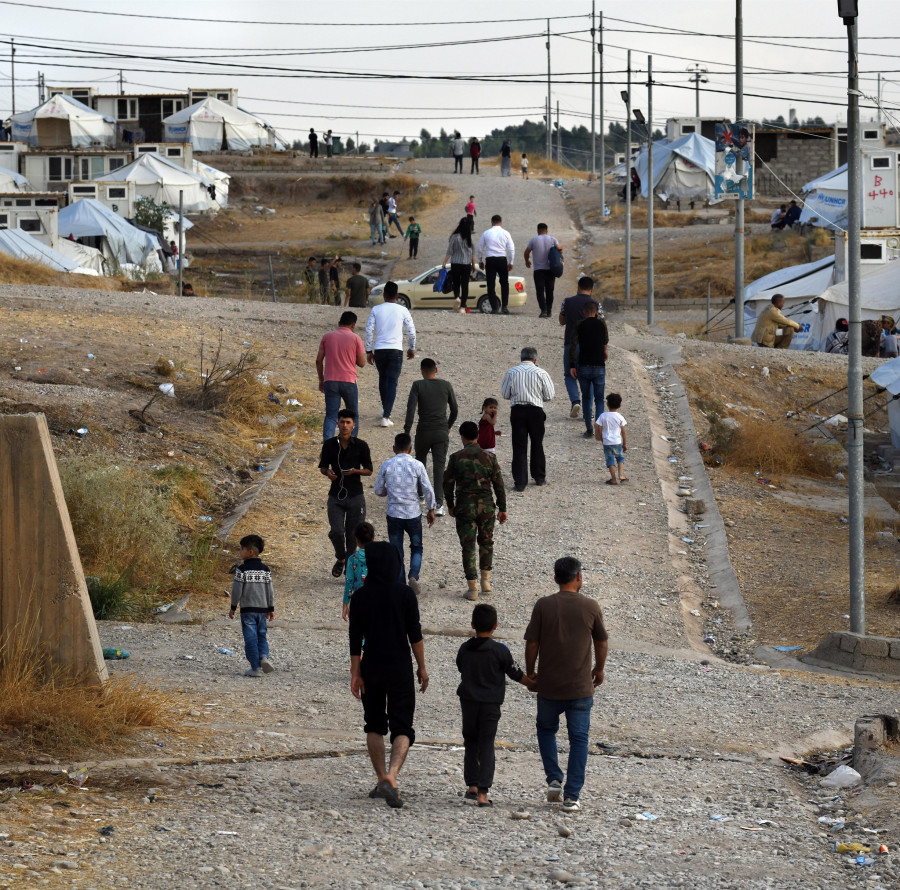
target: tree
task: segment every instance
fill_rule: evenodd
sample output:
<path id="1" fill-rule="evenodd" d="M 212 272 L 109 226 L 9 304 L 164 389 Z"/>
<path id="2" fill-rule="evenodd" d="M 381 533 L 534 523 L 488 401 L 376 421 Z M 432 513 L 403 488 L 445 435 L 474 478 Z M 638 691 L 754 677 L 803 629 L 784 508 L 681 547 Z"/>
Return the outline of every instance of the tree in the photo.
<path id="1" fill-rule="evenodd" d="M 349 152 L 353 151 L 355 147 L 355 143 L 352 137 L 348 137 L 345 143 L 345 151 Z"/>
<path id="2" fill-rule="evenodd" d="M 142 196 L 135 202 L 135 221 L 139 224 L 155 230 L 160 234 L 164 232 L 166 220 L 174 215 L 166 203 L 159 204 L 148 197 Z"/>

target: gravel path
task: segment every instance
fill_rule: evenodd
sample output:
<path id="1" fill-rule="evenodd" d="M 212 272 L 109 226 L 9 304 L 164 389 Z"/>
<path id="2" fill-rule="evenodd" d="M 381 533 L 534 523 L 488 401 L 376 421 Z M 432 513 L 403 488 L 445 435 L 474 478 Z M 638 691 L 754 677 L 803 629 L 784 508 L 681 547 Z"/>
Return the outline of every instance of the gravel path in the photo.
<path id="1" fill-rule="evenodd" d="M 509 523 L 496 534 L 493 602 L 500 613 L 499 637 L 522 659 L 522 634 L 536 596 L 552 592 L 552 563 L 567 553 L 583 560 L 587 593 L 600 600 L 611 637 L 607 679 L 596 698 L 591 739 L 614 745 L 613 756 L 590 757 L 581 814 L 564 816 L 540 800 L 543 781 L 534 735 L 534 701 L 520 686 L 509 691 L 499 732 L 498 772 L 492 812 L 465 808 L 460 800 L 462 759 L 454 655 L 470 623 L 453 520 L 444 516 L 426 533 L 421 609 L 432 686 L 419 700 L 416 744 L 400 781 L 408 806 L 396 812 L 366 797 L 373 777 L 363 749 L 360 706 L 348 693 L 345 629 L 339 618 L 341 585 L 328 576 L 332 559 L 324 525 L 325 486 L 311 463 L 319 444 L 298 445 L 235 533 L 264 528 L 276 573 L 278 616 L 270 635 L 277 673 L 260 681 L 244 680 L 238 628 L 219 609 L 206 611 L 202 623 L 180 627 L 101 625 L 102 644 L 125 646 L 133 657 L 111 667 L 167 684 L 186 702 L 200 738 L 169 736 L 162 750 L 146 735 L 146 762 L 90 766 L 96 790 L 86 798 L 97 825 L 115 824 L 114 837 L 99 838 L 92 821 L 82 833 L 52 828 L 58 810 L 33 816 L 46 824 L 35 832 L 0 828 L 12 844 L 0 862 L 0 884 L 96 887 L 125 883 L 137 888 L 220 887 L 539 888 L 567 881 L 594 887 L 825 888 L 896 886 L 900 872 L 889 855 L 862 870 L 834 852 L 817 815 L 847 805 L 783 768 L 774 754 L 848 743 L 858 714 L 896 712 L 897 686 L 770 670 L 762 665 L 726 663 L 692 647 L 704 620 L 690 613 L 711 592 L 699 534 L 691 547 L 665 496 L 677 480 L 679 445 L 661 439 L 678 435 L 655 361 L 615 344 L 627 333 L 613 316 L 606 390 L 622 392 L 629 425 L 628 485 L 610 489 L 598 444 L 581 439 L 582 421 L 570 419 L 561 377 L 562 335 L 557 322 L 538 320 L 534 301 L 508 318 L 418 311 L 419 356 L 433 356 L 458 393 L 461 420 L 475 418 L 484 396 L 498 393 L 502 376 L 524 345 L 534 345 L 562 395 L 547 407 L 548 486 L 509 494 Z M 219 326 L 291 353 L 309 374 L 320 334 L 334 325 L 337 312 L 327 308 L 20 288 L 0 290 L 0 299 L 44 300 L 77 315 L 95 310 L 150 318 L 161 336 L 169 323 Z M 562 199 L 553 185 L 490 174 L 463 179 L 460 206 L 473 188 L 481 216 L 502 212 L 521 253 L 538 215 L 565 244 L 575 241 Z M 361 430 L 378 464 L 389 455 L 394 430 L 378 428 L 377 380 L 368 368 L 361 378 Z M 880 839 L 892 847 L 899 839 L 896 810 L 877 788 L 843 840 L 866 840 L 861 827 L 891 827 Z M 444 238 L 423 238 L 422 259 L 429 264 L 443 259 Z M 385 532 L 384 505 L 367 484 L 367 501 L 379 535 Z M 404 367 L 395 419 L 418 372 L 418 359 Z M 450 231 L 459 214 L 450 208 L 434 213 L 429 229 Z M 558 285 L 560 297 L 571 293 L 577 258 L 569 254 L 570 271 Z M 509 480 L 509 437 L 501 438 L 497 456 Z M 502 428 L 508 432 L 508 409 L 501 408 Z"/>

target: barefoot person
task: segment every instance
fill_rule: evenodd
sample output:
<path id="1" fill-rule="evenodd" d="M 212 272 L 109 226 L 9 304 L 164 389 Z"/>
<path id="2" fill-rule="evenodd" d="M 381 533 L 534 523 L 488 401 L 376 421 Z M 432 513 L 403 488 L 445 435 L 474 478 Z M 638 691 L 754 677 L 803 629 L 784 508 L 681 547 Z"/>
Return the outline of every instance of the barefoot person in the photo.
<path id="1" fill-rule="evenodd" d="M 351 597 L 349 612 L 349 643 L 351 662 L 351 693 L 363 703 L 368 752 L 377 778 L 377 784 L 370 797 L 383 797 L 391 808 L 401 808 L 403 804 L 398 788 L 398 777 L 414 739 L 415 684 L 410 655 L 410 648 L 416 661 L 420 692 L 425 693 L 429 680 L 425 665 L 424 646 L 416 596 L 410 588 L 399 581 L 400 557 L 395 547 L 387 542 L 372 542 L 366 546 L 367 576 L 364 585 Z M 384 737 L 390 731 L 390 761 L 386 767 Z"/>

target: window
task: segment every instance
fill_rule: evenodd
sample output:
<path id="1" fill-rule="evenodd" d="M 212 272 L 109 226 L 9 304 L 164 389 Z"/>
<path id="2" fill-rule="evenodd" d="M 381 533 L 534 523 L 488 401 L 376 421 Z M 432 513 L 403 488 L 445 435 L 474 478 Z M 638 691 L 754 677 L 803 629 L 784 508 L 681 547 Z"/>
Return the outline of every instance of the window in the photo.
<path id="1" fill-rule="evenodd" d="M 72 157 L 52 156 L 48 158 L 48 180 L 52 182 L 57 182 L 68 181 L 72 179 Z"/>
<path id="2" fill-rule="evenodd" d="M 51 197 L 53 198 L 36 198 L 33 202 L 33 206 L 38 207 L 52 207 L 59 208 L 60 198 Z"/>
<path id="3" fill-rule="evenodd" d="M 30 207 L 34 206 L 31 199 L 16 199 L 15 206 L 20 207 Z"/>
<path id="4" fill-rule="evenodd" d="M 10 143 L 0 143 L 0 152 L 12 152 L 15 150 L 15 146 Z"/>
<path id="5" fill-rule="evenodd" d="M 172 158 L 183 158 L 183 151 L 181 147 L 169 147 L 166 151 L 166 156 Z"/>
<path id="6" fill-rule="evenodd" d="M 76 89 L 71 91 L 71 97 L 77 101 L 81 102 L 84 104 L 90 105 L 90 90 L 82 90 Z"/>
<path id="7" fill-rule="evenodd" d="M 874 141 L 879 140 L 880 135 L 878 130 L 864 130 L 862 138 L 863 140 Z"/>
<path id="8" fill-rule="evenodd" d="M 691 134 L 696 132 L 696 129 L 694 125 L 682 125 L 682 134 Z"/>
<path id="9" fill-rule="evenodd" d="M 220 92 L 216 94 L 216 98 L 221 101 L 228 102 L 230 101 L 230 93 L 226 92 Z"/>
<path id="10" fill-rule="evenodd" d="M 122 187 L 109 187 L 107 194 L 109 199 L 125 199 L 127 195 L 126 194 L 126 188 Z"/>
<path id="11" fill-rule="evenodd" d="M 7 228 L 8 226 L 8 214 L 0 214 L 0 227 Z"/>
<path id="12" fill-rule="evenodd" d="M 88 185 L 72 185 L 72 194 L 77 195 L 95 197 L 96 195 L 96 186 Z"/>
<path id="13" fill-rule="evenodd" d="M 871 169 L 890 169 L 892 165 L 891 162 L 891 156 L 877 156 L 871 158 Z"/>
<path id="14" fill-rule="evenodd" d="M 103 157 L 98 157 L 86 157 L 80 158 L 80 179 L 85 180 L 91 179 L 103 175 L 104 171 L 104 161 Z"/>
<path id="15" fill-rule="evenodd" d="M 109 157 L 109 171 L 111 172 L 115 170 L 120 168 L 125 165 L 125 159 L 121 157 Z"/>
<path id="16" fill-rule="evenodd" d="M 860 244 L 860 258 L 862 261 L 879 262 L 883 261 L 883 252 L 884 244 L 880 242 L 873 242 L 865 243 Z"/>
<path id="17" fill-rule="evenodd" d="M 137 148 L 138 154 L 158 153 L 158 148 L 154 145 L 144 145 Z"/>
<path id="18" fill-rule="evenodd" d="M 135 98 L 119 98 L 117 101 L 117 120 L 138 120 L 138 100 Z"/>
<path id="19" fill-rule="evenodd" d="M 18 225 L 20 230 L 27 232 L 35 232 L 40 233 L 42 230 L 42 226 L 39 219 L 20 219 Z"/>
<path id="20" fill-rule="evenodd" d="M 192 102 L 196 102 L 208 98 L 208 91 L 192 91 L 191 96 Z"/>
<path id="21" fill-rule="evenodd" d="M 183 99 L 161 99 L 161 109 L 162 117 L 165 118 L 183 109 Z"/>

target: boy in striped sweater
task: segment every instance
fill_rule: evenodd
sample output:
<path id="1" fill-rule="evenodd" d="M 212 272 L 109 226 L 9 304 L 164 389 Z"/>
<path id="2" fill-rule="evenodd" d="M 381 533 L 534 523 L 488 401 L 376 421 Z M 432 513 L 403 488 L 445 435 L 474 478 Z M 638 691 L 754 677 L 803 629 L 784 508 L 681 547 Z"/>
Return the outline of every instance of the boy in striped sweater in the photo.
<path id="1" fill-rule="evenodd" d="M 274 594 L 270 569 L 258 558 L 264 548 L 264 541 L 259 535 L 248 535 L 240 540 L 240 552 L 243 562 L 235 568 L 231 597 L 230 619 L 234 619 L 236 608 L 240 607 L 241 623 L 245 652 L 250 667 L 244 675 L 250 677 L 259 677 L 263 673 L 271 673 L 274 669 L 269 659 L 269 648 L 267 638 L 267 620 L 274 620 Z"/>

